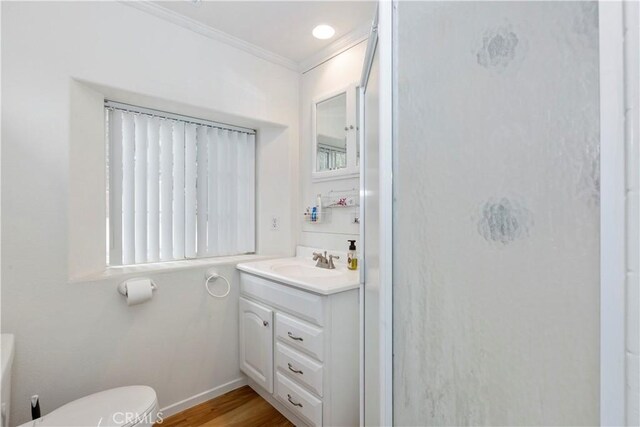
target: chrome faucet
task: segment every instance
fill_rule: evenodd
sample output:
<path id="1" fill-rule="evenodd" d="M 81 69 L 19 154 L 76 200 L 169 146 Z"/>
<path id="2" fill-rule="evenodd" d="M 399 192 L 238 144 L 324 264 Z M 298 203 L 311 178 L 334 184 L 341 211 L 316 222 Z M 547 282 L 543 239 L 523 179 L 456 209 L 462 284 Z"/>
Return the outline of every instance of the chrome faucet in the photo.
<path id="1" fill-rule="evenodd" d="M 324 255 L 320 253 L 314 252 L 313 255 L 313 260 L 317 262 L 316 267 L 328 269 L 335 269 L 335 265 L 333 261 L 335 259 L 339 259 L 339 256 L 332 255 L 330 254 L 327 259 L 327 252 L 325 250 Z"/>

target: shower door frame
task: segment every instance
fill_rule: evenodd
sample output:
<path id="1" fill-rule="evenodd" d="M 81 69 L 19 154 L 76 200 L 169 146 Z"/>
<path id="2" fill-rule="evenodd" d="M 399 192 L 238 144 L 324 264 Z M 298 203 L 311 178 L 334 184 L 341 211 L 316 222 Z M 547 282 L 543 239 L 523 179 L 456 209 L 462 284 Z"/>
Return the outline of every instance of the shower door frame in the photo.
<path id="1" fill-rule="evenodd" d="M 392 343 L 391 339 L 392 327 L 391 305 L 392 231 L 391 175 L 392 169 L 391 155 L 392 151 L 391 125 L 392 121 L 391 86 L 391 39 L 390 2 L 379 2 L 370 33 L 359 89 L 361 102 L 359 112 L 361 155 L 360 172 L 360 189 L 361 199 L 360 212 L 361 224 L 360 231 L 363 263 L 360 269 L 361 293 L 361 352 L 360 413 L 361 425 L 392 425 L 392 361 L 391 357 Z M 372 202 L 379 214 L 379 224 L 369 225 L 366 211 L 367 201 L 372 195 L 366 179 L 368 159 L 366 137 L 368 124 L 365 119 L 366 99 L 370 85 L 369 75 L 376 64 L 379 72 L 378 99 L 378 123 L 374 124 L 378 132 L 378 146 L 376 150 L 379 158 L 378 167 L 378 200 Z M 375 260 L 379 267 L 379 292 L 374 300 L 367 298 L 367 287 L 376 285 L 367 281 L 365 272 L 372 256 L 367 249 L 367 227 L 378 236 L 378 255 Z M 366 399 L 365 394 L 372 386 L 378 390 L 378 396 Z M 377 313 L 371 313 L 367 317 L 368 303 L 377 306 Z M 369 351 L 376 351 L 378 358 L 377 363 L 371 361 L 372 357 L 367 355 Z M 366 319 L 373 314 L 375 319 L 375 324 L 367 324 Z M 375 413 L 375 420 L 368 419 L 367 413 Z M 373 371 L 365 368 L 367 363 L 373 363 Z M 370 372 L 374 372 L 375 378 L 369 378 Z M 374 410 L 367 410 L 367 405 L 373 406 Z M 386 77 L 382 70 L 385 66 Z"/>
<path id="2" fill-rule="evenodd" d="M 394 48 L 395 16 L 398 0 L 388 1 L 381 0 L 378 4 L 378 41 L 380 72 L 379 114 L 380 176 L 380 258 L 379 262 L 380 274 L 380 296 L 379 307 L 380 323 L 380 425 L 393 426 L 393 294 L 392 289 L 393 275 L 393 149 L 395 138 L 394 94 L 397 87 L 396 75 L 394 73 Z"/>
<path id="3" fill-rule="evenodd" d="M 625 322 L 626 300 L 625 291 L 627 247 L 626 242 L 629 230 L 626 226 L 625 128 L 624 39 L 624 12 L 622 2 L 611 2 L 599 0 L 600 105 L 600 176 L 601 180 L 600 203 L 600 357 L 600 425 L 626 425 L 626 396 L 625 387 L 626 373 L 625 362 Z M 637 160 L 630 164 L 637 165 Z"/>
<path id="4" fill-rule="evenodd" d="M 625 384 L 628 379 L 625 364 L 625 320 L 626 307 L 625 284 L 626 267 L 625 263 L 627 234 L 625 211 L 626 196 L 625 183 L 625 143 L 624 120 L 625 94 L 624 77 L 625 63 L 623 43 L 624 37 L 624 16 L 622 2 L 599 1 L 600 83 L 601 172 L 600 273 L 600 425 L 625 425 Z M 393 149 L 395 138 L 394 94 L 398 83 L 393 72 L 395 42 L 393 38 L 397 0 L 379 2 L 378 45 L 380 60 L 380 237 L 380 346 L 380 408 L 382 425 L 393 425 L 393 308 L 392 303 L 393 255 Z M 637 51 L 639 40 L 631 40 Z"/>
<path id="5" fill-rule="evenodd" d="M 393 386 L 392 375 L 393 371 L 392 354 L 393 347 L 392 336 L 392 273 L 393 261 L 392 257 L 393 231 L 393 183 L 392 179 L 393 165 L 393 100 L 394 86 L 393 63 L 393 16 L 396 5 L 395 1 L 378 1 L 377 17 L 374 21 L 363 69 L 360 91 L 364 95 L 374 56 L 378 56 L 379 78 L 378 132 L 379 144 L 379 200 L 377 204 L 379 211 L 379 224 L 377 232 L 379 233 L 379 260 L 378 258 L 379 274 L 378 317 L 375 325 L 364 325 L 365 307 L 361 307 L 361 381 L 360 386 L 361 394 L 360 407 L 361 425 L 366 425 L 365 412 L 366 377 L 364 367 L 367 357 L 365 328 L 372 328 L 377 331 L 377 349 L 379 363 L 377 367 L 377 379 L 370 381 L 379 388 L 377 422 L 383 426 L 393 426 Z M 367 258 L 365 241 L 366 237 L 366 214 L 364 210 L 367 189 L 365 185 L 365 162 L 361 160 L 360 190 L 361 198 L 361 227 L 360 232 L 362 248 L 361 284 L 367 287 L 363 275 L 366 268 Z M 365 158 L 364 128 L 360 127 L 361 159 Z M 366 307 L 367 300 L 363 298 L 365 289 L 361 286 L 361 296 Z M 363 108 L 360 109 L 360 123 L 364 123 Z"/>

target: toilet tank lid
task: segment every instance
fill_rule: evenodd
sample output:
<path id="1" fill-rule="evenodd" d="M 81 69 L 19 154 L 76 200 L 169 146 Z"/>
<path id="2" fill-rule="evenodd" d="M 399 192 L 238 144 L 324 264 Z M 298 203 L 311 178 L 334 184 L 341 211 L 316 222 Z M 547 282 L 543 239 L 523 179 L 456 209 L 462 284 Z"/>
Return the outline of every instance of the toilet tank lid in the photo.
<path id="1" fill-rule="evenodd" d="M 70 426 L 130 427 L 145 420 L 151 425 L 155 420 L 148 419 L 153 415 L 153 410 L 157 405 L 157 399 L 155 391 L 149 386 L 128 386 L 103 391 L 78 399 L 62 406 L 34 422 L 25 425 L 37 427 Z"/>

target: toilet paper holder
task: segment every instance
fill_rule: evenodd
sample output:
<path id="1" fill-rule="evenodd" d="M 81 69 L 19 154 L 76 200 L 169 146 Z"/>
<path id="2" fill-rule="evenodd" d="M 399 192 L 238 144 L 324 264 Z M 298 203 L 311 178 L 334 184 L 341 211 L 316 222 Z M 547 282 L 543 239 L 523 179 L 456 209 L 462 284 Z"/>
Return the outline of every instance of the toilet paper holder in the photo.
<path id="1" fill-rule="evenodd" d="M 152 279 L 148 278 L 132 278 L 127 280 L 126 280 L 119 284 L 117 289 L 120 294 L 126 297 L 128 296 L 127 284 L 129 280 L 149 280 L 151 284 L 152 291 L 156 291 L 158 288 L 154 281 Z"/>

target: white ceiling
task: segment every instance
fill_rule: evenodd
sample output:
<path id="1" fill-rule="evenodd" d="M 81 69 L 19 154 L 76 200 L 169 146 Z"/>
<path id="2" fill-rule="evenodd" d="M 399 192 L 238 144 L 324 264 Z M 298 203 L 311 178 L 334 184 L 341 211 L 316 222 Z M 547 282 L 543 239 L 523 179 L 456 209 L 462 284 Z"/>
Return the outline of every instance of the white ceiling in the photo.
<path id="1" fill-rule="evenodd" d="M 372 1 L 202 1 L 197 3 L 187 0 L 179 1 L 156 1 L 155 4 L 191 19 L 298 63 L 312 56 L 343 36 L 370 23 L 374 16 L 376 2 Z M 320 23 L 330 24 L 336 31 L 335 36 L 328 40 L 317 40 L 311 34 L 313 28 Z"/>

